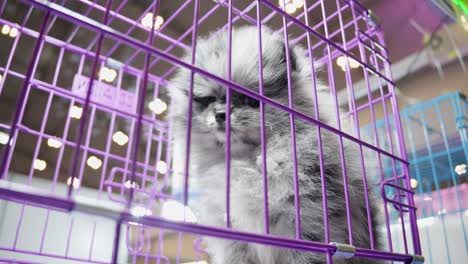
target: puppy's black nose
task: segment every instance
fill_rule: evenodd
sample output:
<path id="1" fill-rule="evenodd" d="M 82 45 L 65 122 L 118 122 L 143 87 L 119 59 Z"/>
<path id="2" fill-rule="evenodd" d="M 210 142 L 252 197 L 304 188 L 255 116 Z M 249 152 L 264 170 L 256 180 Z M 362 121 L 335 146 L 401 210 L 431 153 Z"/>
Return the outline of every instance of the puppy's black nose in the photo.
<path id="1" fill-rule="evenodd" d="M 217 112 L 219 113 L 215 113 L 215 118 L 217 123 L 224 123 L 224 122 L 226 118 L 226 114 L 223 112 Z"/>

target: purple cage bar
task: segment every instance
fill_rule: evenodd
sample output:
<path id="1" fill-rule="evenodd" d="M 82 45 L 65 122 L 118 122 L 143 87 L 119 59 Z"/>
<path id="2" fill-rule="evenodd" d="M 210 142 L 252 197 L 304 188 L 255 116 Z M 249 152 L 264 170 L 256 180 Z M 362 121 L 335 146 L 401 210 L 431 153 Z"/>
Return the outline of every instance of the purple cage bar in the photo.
<path id="1" fill-rule="evenodd" d="M 0 262 L 53 263 L 60 260 L 76 263 L 183 263 L 183 240 L 188 235 L 209 236 L 313 252 L 326 255 L 328 263 L 332 263 L 338 248 L 330 239 L 326 190 L 321 135 L 324 130 L 335 134 L 339 138 L 341 165 L 346 168 L 343 146 L 345 139 L 359 145 L 359 156 L 364 186 L 368 186 L 364 151 L 370 151 L 378 157 L 382 209 L 384 214 L 383 232 L 386 244 L 384 248 L 377 246 L 374 238 L 368 192 L 364 197 L 367 207 L 370 248 L 357 248 L 352 256 L 416 264 L 422 256 L 403 134 L 387 51 L 381 31 L 368 10 L 354 0 L 306 0 L 298 12 L 290 15 L 284 11 L 287 1 L 186 0 L 171 4 L 176 9 L 156 28 L 157 15 L 168 5 L 166 1 L 158 0 L 141 3 L 141 16 L 130 12 L 130 0 L 55 0 L 2 0 L 0 6 L 0 24 L 18 31 L 0 48 L 6 56 L 0 60 L 0 132 L 8 139 L 0 147 L 0 204 L 18 211 L 5 219 L 12 241 L 0 240 Z M 195 73 L 227 87 L 227 124 L 230 124 L 231 89 L 260 101 L 265 231 L 260 234 L 243 232 L 230 228 L 230 125 L 226 126 L 226 200 L 227 220 L 225 229 L 189 222 L 184 208 L 182 220 L 153 215 L 149 210 L 159 210 L 157 202 L 179 200 L 185 209 L 191 198 L 189 163 L 193 86 Z M 267 25 L 282 33 L 285 39 L 289 98 L 288 105 L 282 105 L 263 95 L 263 69 L 259 67 L 259 94 L 231 81 L 232 30 L 235 25 L 255 25 L 258 29 L 258 49 L 262 48 L 262 26 Z M 270 235 L 268 218 L 267 155 L 264 110 L 266 104 L 289 114 L 294 166 L 294 178 L 296 235 L 294 239 Z M 317 131 L 323 202 L 325 242 L 301 240 L 300 206 L 295 131 L 297 119 L 315 125 Z M 148 109 L 149 102 L 167 98 L 168 81 L 176 69 L 181 67 L 191 70 L 185 166 L 180 200 L 174 192 L 169 192 L 171 185 L 172 121 L 169 116 Z M 293 108 L 289 44 L 305 46 L 315 82 L 311 91 L 317 101 L 316 65 L 321 65 L 334 99 L 337 127 L 321 123 L 318 108 L 311 117 L 297 111 Z M 196 41 L 201 32 L 228 30 L 229 36 L 228 78 L 224 79 L 195 66 Z M 52 222 L 58 212 L 65 217 L 70 225 L 61 227 L 65 235 L 65 250 L 53 252 L 48 245 Z M 34 224 L 39 234 L 37 247 L 27 248 L 23 245 L 25 228 L 32 223 L 28 219 L 31 208 L 42 210 L 44 222 Z M 82 225 L 81 212 L 91 219 L 90 236 L 84 243 L 87 247 L 84 254 L 76 254 L 74 238 Z M 67 114 L 81 107 L 80 118 L 67 115 L 59 119 L 64 128 L 53 135 L 48 128 L 59 100 Z M 44 143 L 50 140 L 60 142 L 53 157 L 51 168 L 37 169 L 34 164 L 46 152 Z M 23 139 L 33 136 L 31 157 L 26 168 L 17 168 L 16 157 Z M 46 62 L 55 67 L 50 80 L 37 74 L 46 49 L 58 49 L 57 61 L 50 59 Z M 47 95 L 42 112 L 35 115 L 40 125 L 30 125 L 26 115 L 38 94 Z M 111 230 L 106 240 L 109 246 L 104 257 L 98 257 L 101 224 L 110 222 Z M 32 52 L 26 56 L 27 67 L 16 67 L 20 43 L 32 40 Z M 362 110 L 368 110 L 373 133 L 371 140 L 365 139 L 360 132 Z M 346 169 L 343 178 L 348 219 L 349 244 L 353 245 L 352 224 L 348 197 Z M 113 137 L 122 125 L 128 131 L 127 142 L 116 149 Z M 192 22 L 175 35 L 171 27 L 182 16 L 192 17 Z M 176 255 L 169 258 L 163 244 L 170 237 L 176 237 Z M 117 68 L 115 80 L 105 83 L 100 71 L 105 67 Z M 366 83 L 366 98 L 356 98 L 354 85 L 360 78 Z M 343 132 L 340 124 L 341 116 L 351 117 L 354 132 Z M 14 21 L 6 15 L 9 8 L 23 9 L 22 21 Z M 98 169 L 93 171 L 86 167 L 86 157 L 102 158 Z M 198 237 L 192 242 L 197 261 L 205 254 Z M 97 144 L 94 134 L 99 128 L 102 115 L 106 118 L 104 135 Z M 3 105 L 11 87 L 17 88 L 15 105 Z M 74 64 L 76 69 L 73 83 L 64 79 L 64 70 Z M 392 248 L 396 235 L 404 242 L 404 252 L 397 252 Z M 182 49 L 193 50 L 190 63 L 179 59 Z M 399 223 L 391 223 L 388 207 L 397 208 Z M 387 130 L 380 135 L 375 121 L 383 117 Z M 334 62 L 340 56 L 347 61 L 341 73 Z M 62 25 L 72 25 L 65 37 L 56 32 Z M 351 71 L 350 60 L 359 64 L 360 76 Z M 141 22 L 151 11 L 151 27 L 145 27 Z M 378 79 L 378 89 L 373 91 L 370 84 L 371 75 Z M 346 100 L 339 99 L 339 85 L 345 86 Z M 222 23 L 213 25 L 210 21 L 216 16 L 224 18 Z M 92 191 L 82 186 L 93 181 L 97 179 Z M 391 225 L 399 225 L 401 233 L 391 232 Z M 388 188 L 395 192 L 394 197 L 386 197 Z M 382 108 L 383 116 L 377 117 L 376 109 Z M 12 113 L 12 119 L 4 119 L 3 115 Z M 113 58 L 125 50 L 123 58 Z M 395 125 L 395 131 L 390 131 L 390 123 Z M 393 172 L 390 177 L 383 172 L 389 170 Z M 382 138 L 389 142 L 382 147 Z M 84 33 L 91 36 L 82 41 Z"/>

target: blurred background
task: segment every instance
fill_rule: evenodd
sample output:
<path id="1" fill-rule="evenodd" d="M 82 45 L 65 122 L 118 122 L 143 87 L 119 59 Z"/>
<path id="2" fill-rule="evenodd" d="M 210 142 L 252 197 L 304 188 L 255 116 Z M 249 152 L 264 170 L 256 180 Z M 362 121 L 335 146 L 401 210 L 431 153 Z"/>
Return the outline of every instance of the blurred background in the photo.
<path id="1" fill-rule="evenodd" d="M 46 12 L 20 0 L 0 0 L 0 150 L 9 181 L 35 187 L 63 197 L 71 186 L 79 195 L 102 200 L 102 206 L 124 203 L 131 190 L 135 192 L 141 215 L 158 214 L 172 220 L 182 220 L 184 212 L 192 214 L 181 202 L 181 179 L 171 174 L 170 145 L 171 123 L 167 120 L 170 100 L 167 94 L 167 81 L 174 74 L 175 65 L 152 54 L 143 111 L 144 115 L 139 141 L 134 142 L 138 117 L 136 105 L 146 57 L 145 52 L 107 37 L 103 37 L 96 79 L 100 88 L 91 107 L 85 112 L 84 98 L 93 70 L 93 55 L 98 49 L 99 36 L 96 32 L 59 17 L 52 16 L 45 28 L 47 36 L 33 69 L 28 69 Z M 389 61 L 406 143 L 405 148 L 410 162 L 411 186 L 414 192 L 422 247 L 427 263 L 466 263 L 468 259 L 468 187 L 467 183 L 468 137 L 467 132 L 468 108 L 466 96 L 468 92 L 468 2 L 464 0 L 357 0 L 355 10 L 371 10 L 369 18 L 359 20 L 358 30 L 380 29 L 383 33 L 386 47 L 380 50 Z M 0 258 L 43 263 L 108 263 L 114 244 L 115 222 L 62 213 L 0 200 Z M 112 0 L 109 27 L 142 42 L 147 42 L 153 19 L 156 38 L 150 45 L 172 56 L 180 57 L 192 42 L 193 1 L 160 0 L 154 16 L 154 1 L 146 0 L 130 1 Z M 365 70 L 349 59 L 350 68 L 346 69 L 346 56 L 336 54 L 321 78 L 330 82 L 327 72 L 334 72 L 334 84 L 339 104 L 350 112 L 348 102 L 350 87 L 354 92 L 356 105 L 361 106 L 358 115 L 360 128 L 367 134 L 391 135 L 374 138 L 385 150 L 393 147 L 395 123 L 385 121 L 385 116 L 391 116 L 391 99 L 373 103 L 372 98 L 384 97 L 391 89 L 373 74 L 367 79 Z M 123 262 L 206 263 L 207 257 L 199 237 L 156 228 L 144 229 L 135 223 L 124 226 L 127 236 L 120 241 L 119 259 Z M 346 8 L 349 1 L 325 1 L 323 8 L 317 5 L 318 1 L 305 1 L 312 9 L 307 16 L 317 33 L 344 32 L 329 37 L 334 43 L 351 42 L 355 28 L 342 28 L 357 15 Z M 227 23 L 226 1 L 201 0 L 199 36 L 205 36 Z M 56 4 L 84 17 L 103 22 L 107 0 L 56 0 Z M 249 24 L 256 13 L 252 0 L 237 0 L 235 4 L 236 26 Z M 19 111 L 21 120 L 11 154 L 5 158 L 5 149 L 10 140 L 10 130 Z M 404 252 L 405 242 L 395 221 L 392 225 L 394 251 Z M 300 16 L 305 2 L 287 0 L 285 11 L 294 16 Z M 130 181 L 132 144 L 139 146 L 137 153 L 136 180 Z M 289 32 L 291 39 L 302 45 L 306 45 L 302 30 L 293 24 Z M 326 58 L 319 38 L 311 40 L 316 47 L 314 54 L 318 60 Z M 86 133 L 81 141 L 84 148 L 75 156 L 74 148 L 80 128 Z M 21 93 L 28 70 L 33 71 L 26 99 Z M 267 24 L 274 29 L 280 29 L 283 21 L 277 16 L 270 19 Z M 199 185 L 191 178 L 191 198 L 196 199 Z M 398 210 L 389 208 L 393 220 L 398 221 Z M 261 17 L 267 19 L 271 11 L 263 7 Z M 164 204 L 152 204 L 155 198 L 168 199 Z M 388 70 L 375 63 L 375 70 L 380 73 Z M 392 174 L 390 161 L 383 161 L 389 169 L 386 173 Z M 120 94 L 118 98 L 111 97 L 117 86 Z M 346 81 L 347 76 L 352 77 L 352 88 Z M 359 58 L 359 48 L 350 51 Z M 369 20 L 379 26 L 369 28 Z M 334 11 L 344 9 L 338 17 Z M 82 124 L 84 114 L 88 120 Z M 324 24 L 323 14 L 328 18 Z"/>

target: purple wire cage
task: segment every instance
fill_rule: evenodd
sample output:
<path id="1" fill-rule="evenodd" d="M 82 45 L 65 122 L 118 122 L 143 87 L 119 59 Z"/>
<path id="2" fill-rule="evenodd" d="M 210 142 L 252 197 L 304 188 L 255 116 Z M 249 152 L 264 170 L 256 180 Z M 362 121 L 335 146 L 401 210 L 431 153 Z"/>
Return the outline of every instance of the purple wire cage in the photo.
<path id="1" fill-rule="evenodd" d="M 416 216 L 397 102 L 390 71 L 390 64 L 382 33 L 373 14 L 355 0 L 311 1 L 225 0 L 136 1 L 120 0 L 1 0 L 0 5 L 0 199 L 0 261 L 10 263 L 180 263 L 207 260 L 201 237 L 211 236 L 327 255 L 327 264 L 342 255 L 407 263 L 422 263 Z M 378 171 L 380 184 L 378 200 L 383 217 L 381 232 L 384 238 L 382 247 L 371 241 L 370 249 L 352 246 L 352 224 L 348 216 L 349 241 L 320 241 L 286 238 L 264 233 L 242 232 L 228 226 L 221 228 L 194 222 L 188 207 L 200 188 L 187 173 L 177 188 L 172 168 L 172 122 L 169 111 L 168 82 L 176 69 L 182 67 L 259 101 L 262 109 L 265 104 L 288 113 L 292 121 L 301 120 L 314 125 L 318 131 L 334 133 L 341 142 L 350 141 L 360 147 L 356 156 L 364 167 L 363 149 L 373 154 L 379 162 Z M 283 105 L 238 84 L 205 71 L 180 59 L 183 50 L 196 51 L 197 37 L 213 31 L 228 30 L 241 25 L 267 26 L 284 34 L 286 47 L 295 44 L 306 46 L 311 65 L 321 65 L 322 70 L 315 75 L 325 82 L 334 100 L 334 116 L 352 119 L 353 131 L 343 132 L 339 122 L 334 126 L 322 123 L 317 115 L 309 116 L 294 110 L 293 104 Z M 369 122 L 373 129 L 370 138 L 361 137 L 360 126 Z M 395 238 L 404 244 L 402 253 L 393 249 Z M 331 227 L 327 221 L 327 207 L 323 210 L 327 235 Z M 389 210 L 397 210 L 397 223 L 389 218 Z M 377 129 L 376 122 L 381 117 L 387 129 Z M 230 188 L 226 187 L 228 216 Z M 392 231 L 390 226 L 399 225 L 398 231 Z M 338 151 L 344 161 L 343 147 Z M 366 174 L 364 169 L 362 181 L 366 184 Z M 374 235 L 369 226 L 370 241 Z M 311 84 L 311 94 L 317 89 Z M 348 247 L 352 252 L 340 252 Z M 383 138 L 386 146 L 379 145 Z M 295 147 L 293 131 L 291 137 Z"/>

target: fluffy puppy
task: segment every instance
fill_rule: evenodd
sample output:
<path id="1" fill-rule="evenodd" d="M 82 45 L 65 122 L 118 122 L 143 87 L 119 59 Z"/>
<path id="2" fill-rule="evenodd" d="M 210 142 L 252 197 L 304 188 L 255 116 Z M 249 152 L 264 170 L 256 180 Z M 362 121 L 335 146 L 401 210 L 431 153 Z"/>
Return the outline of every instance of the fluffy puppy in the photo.
<path id="1" fill-rule="evenodd" d="M 330 229 L 330 241 L 349 244 L 343 178 L 343 172 L 339 137 L 323 129 L 319 135 L 316 126 L 295 117 L 295 132 L 300 205 L 301 239 L 325 242 L 325 230 L 323 216 L 319 140 L 323 151 L 323 172 L 327 190 L 328 218 Z M 195 73 L 194 80 L 189 176 L 198 184 L 200 197 L 193 208 L 201 224 L 219 227 L 226 226 L 226 173 L 225 153 L 226 87 Z M 232 90 L 231 94 L 231 161 L 230 218 L 233 229 L 264 234 L 264 201 L 260 128 L 261 124 L 259 101 Z M 265 103 L 266 152 L 268 183 L 269 228 L 271 235 L 295 239 L 296 230 L 295 219 L 294 166 L 289 114 Z M 324 255 L 214 238 L 205 238 L 207 248 L 214 264 L 283 264 L 288 263 L 301 264 L 326 263 Z M 294 109 L 314 118 L 315 106 L 319 109 L 320 121 L 336 127 L 336 113 L 334 101 L 327 87 L 316 81 L 318 106 L 314 105 L 314 81 L 311 65 L 304 49 L 299 46 L 290 46 L 289 59 Z M 262 33 L 263 86 L 265 96 L 283 105 L 288 105 L 288 93 L 287 54 L 283 37 L 264 27 Z M 349 193 L 350 215 L 352 223 L 353 244 L 358 247 L 370 247 L 364 191 L 358 148 L 354 143 L 344 140 L 343 144 Z M 259 68 L 258 29 L 254 27 L 233 28 L 232 37 L 232 81 L 254 91 L 259 92 Z M 172 98 L 172 117 L 174 121 L 174 177 L 180 177 L 183 171 L 186 151 L 185 147 L 191 71 L 181 68 L 171 81 L 170 91 Z M 196 66 L 227 80 L 228 48 L 228 31 L 198 41 L 196 53 Z M 336 259 L 333 263 L 358 263 L 356 259 Z M 341 120 L 342 129 L 350 131 L 346 121 Z M 183 60 L 190 62 L 192 56 L 189 52 Z M 359 259 L 359 263 L 376 263 L 369 260 Z M 374 232 L 376 225 L 374 215 L 372 219 Z"/>

